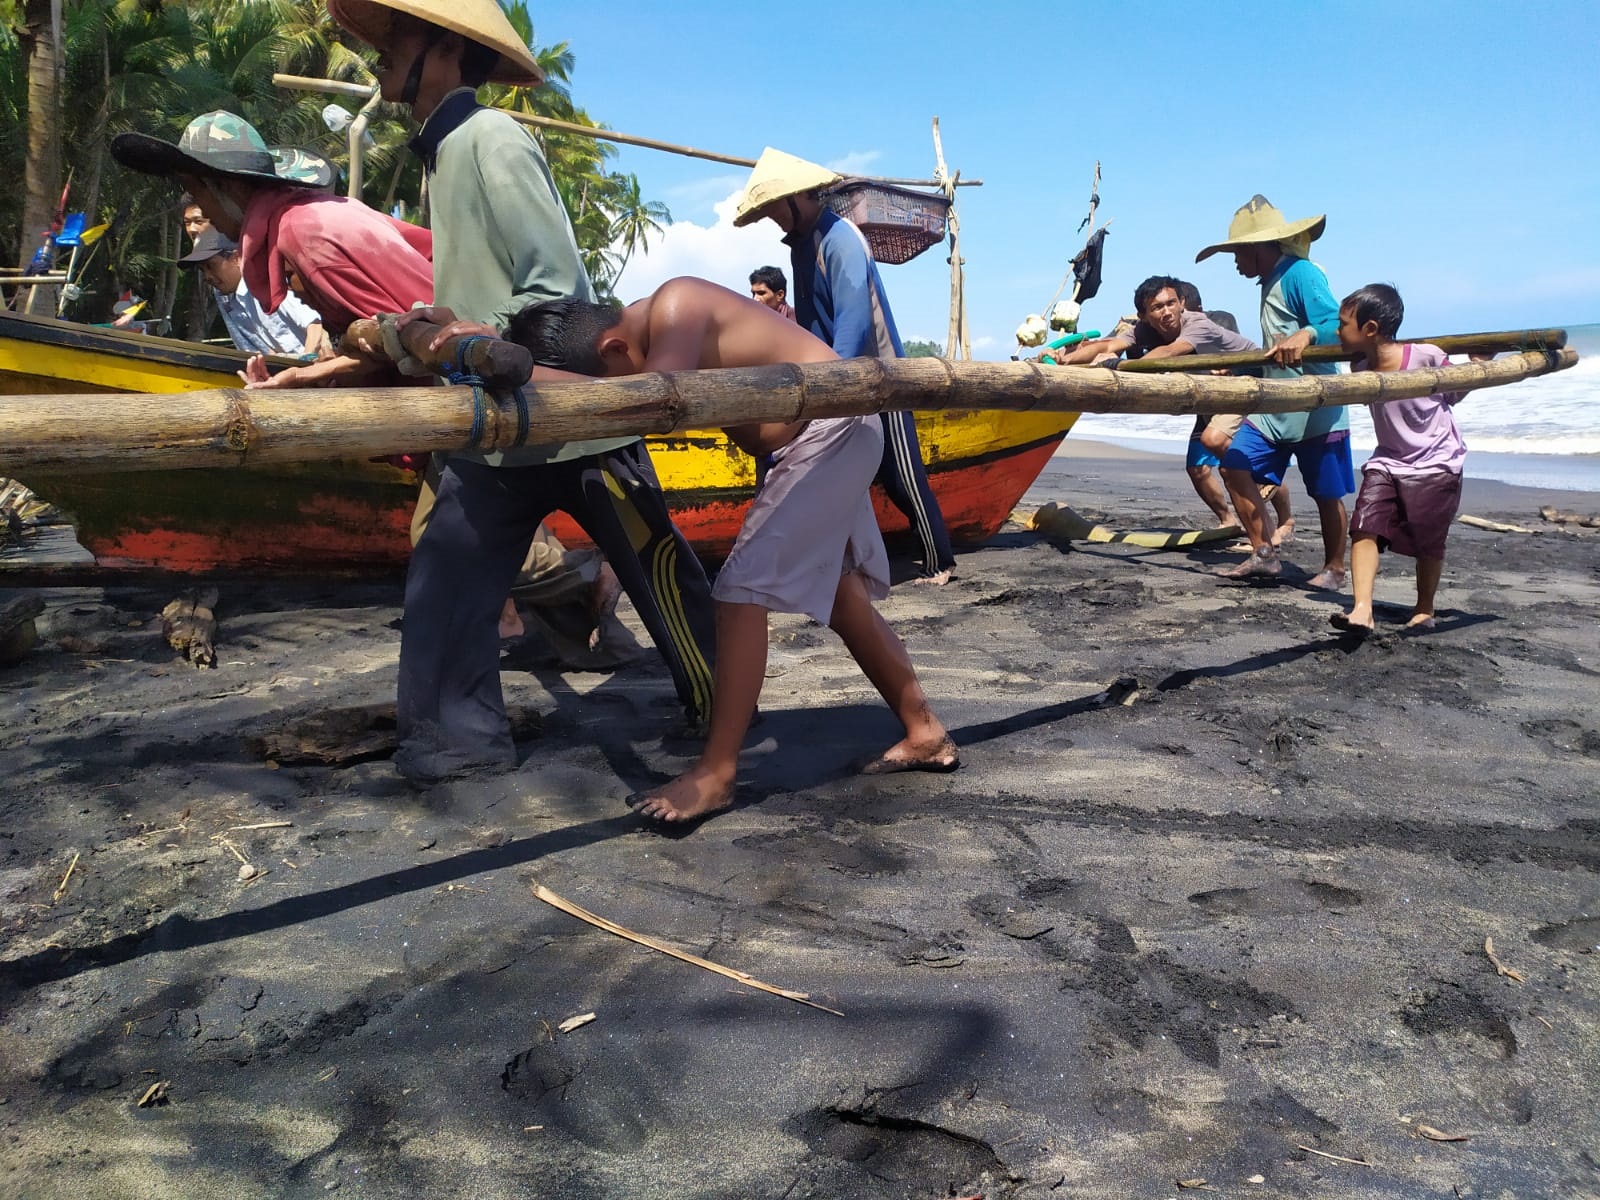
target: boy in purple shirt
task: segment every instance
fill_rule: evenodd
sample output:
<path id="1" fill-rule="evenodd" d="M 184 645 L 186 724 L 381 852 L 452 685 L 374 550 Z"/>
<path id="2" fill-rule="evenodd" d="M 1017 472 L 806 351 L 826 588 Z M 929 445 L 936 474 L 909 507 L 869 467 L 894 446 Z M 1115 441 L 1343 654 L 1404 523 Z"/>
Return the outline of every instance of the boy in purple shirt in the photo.
<path id="1" fill-rule="evenodd" d="M 1374 630 L 1372 599 L 1380 552 L 1388 548 L 1417 559 L 1417 602 L 1406 629 L 1427 629 L 1435 625 L 1434 595 L 1441 576 L 1447 535 L 1459 506 L 1466 449 L 1451 412 L 1462 393 L 1448 393 L 1371 405 L 1378 446 L 1366 463 L 1350 526 L 1353 604 L 1349 612 L 1334 614 L 1329 620 L 1337 628 L 1364 636 Z M 1372 284 L 1349 295 L 1340 305 L 1338 335 L 1342 350 L 1359 357 L 1352 369 L 1391 371 L 1449 366 L 1449 357 L 1433 345 L 1395 342 L 1403 311 L 1402 299 L 1392 285 Z"/>

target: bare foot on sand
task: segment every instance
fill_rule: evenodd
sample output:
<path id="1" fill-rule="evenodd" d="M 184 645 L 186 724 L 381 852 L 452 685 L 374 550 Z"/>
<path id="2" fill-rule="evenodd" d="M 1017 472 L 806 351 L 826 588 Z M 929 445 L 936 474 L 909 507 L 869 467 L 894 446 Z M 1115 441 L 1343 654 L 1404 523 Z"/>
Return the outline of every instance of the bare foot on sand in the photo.
<path id="1" fill-rule="evenodd" d="M 608 563 L 602 562 L 590 595 L 590 609 L 594 625 L 589 637 L 589 650 L 594 651 L 599 649 L 605 640 L 609 622 L 614 619 L 614 615 L 622 590 L 619 579 Z"/>
<path id="2" fill-rule="evenodd" d="M 1265 547 L 1254 552 L 1243 562 L 1234 566 L 1217 570 L 1215 574 L 1221 578 L 1242 579 L 1257 577 L 1274 577 L 1281 573 L 1281 565 L 1276 548 Z"/>
<path id="3" fill-rule="evenodd" d="M 1420 631 L 1433 629 L 1436 625 L 1435 614 L 1431 612 L 1415 611 L 1404 627 L 1409 630 Z"/>
<path id="4" fill-rule="evenodd" d="M 1343 632 L 1353 634 L 1359 637 L 1366 637 L 1374 631 L 1374 624 L 1369 613 L 1363 619 L 1357 616 L 1356 611 L 1352 609 L 1351 613 L 1335 613 L 1329 617 L 1330 624 Z"/>
<path id="5" fill-rule="evenodd" d="M 733 780 L 705 771 L 698 765 L 661 787 L 637 794 L 629 799 L 630 804 L 641 816 L 670 825 L 699 820 L 731 806 L 734 792 Z"/>
<path id="6" fill-rule="evenodd" d="M 910 582 L 918 585 L 943 586 L 953 578 L 953 570 L 947 569 L 933 574 L 919 576 Z"/>
<path id="7" fill-rule="evenodd" d="M 947 734 L 932 745 L 919 745 L 905 739 L 890 748 L 877 758 L 863 765 L 860 774 L 878 775 L 912 771 L 943 773 L 953 772 L 961 765 L 956 745 Z"/>
<path id="8" fill-rule="evenodd" d="M 508 597 L 502 610 L 499 620 L 498 632 L 501 639 L 513 639 L 523 637 L 526 631 L 525 626 L 519 614 L 514 600 Z"/>
<path id="9" fill-rule="evenodd" d="M 1314 590 L 1340 591 L 1344 589 L 1346 578 L 1344 570 L 1325 569 L 1307 581 L 1307 586 Z"/>
<path id="10" fill-rule="evenodd" d="M 1279 525 L 1271 538 L 1272 543 L 1276 548 L 1294 540 L 1294 518 L 1291 517 Z"/>

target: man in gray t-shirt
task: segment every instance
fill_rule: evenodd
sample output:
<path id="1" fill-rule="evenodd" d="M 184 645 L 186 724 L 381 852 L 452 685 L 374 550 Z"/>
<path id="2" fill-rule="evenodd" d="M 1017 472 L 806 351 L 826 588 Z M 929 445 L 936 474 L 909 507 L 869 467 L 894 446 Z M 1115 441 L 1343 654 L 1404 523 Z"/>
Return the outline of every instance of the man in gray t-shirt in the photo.
<path id="1" fill-rule="evenodd" d="M 1151 276 L 1137 287 L 1133 296 L 1138 317 L 1130 324 L 1126 320 L 1108 337 L 1086 343 L 1060 361 L 1064 365 L 1112 366 L 1124 355 L 1130 358 L 1159 358 L 1259 350 L 1254 342 L 1210 319 L 1204 312 L 1186 308 L 1184 282 L 1169 276 Z M 1223 451 L 1243 420 L 1242 416 L 1221 415 L 1197 420 L 1186 454 L 1186 470 L 1199 497 L 1208 505 L 1220 526 L 1235 524 L 1225 490 L 1215 470 L 1220 454 L 1209 444 L 1215 442 Z M 1286 502 L 1281 508 L 1282 515 L 1287 516 Z"/>

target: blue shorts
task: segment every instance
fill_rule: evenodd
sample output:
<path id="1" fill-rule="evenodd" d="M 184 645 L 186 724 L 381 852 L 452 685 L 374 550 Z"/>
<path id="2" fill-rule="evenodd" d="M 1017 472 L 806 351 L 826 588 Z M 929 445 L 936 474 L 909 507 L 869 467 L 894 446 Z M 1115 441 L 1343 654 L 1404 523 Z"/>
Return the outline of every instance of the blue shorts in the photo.
<path id="1" fill-rule="evenodd" d="M 1189 441 L 1186 458 L 1186 467 L 1191 468 L 1203 467 L 1207 468 L 1220 465 L 1221 460 L 1205 447 L 1197 435 Z"/>
<path id="2" fill-rule="evenodd" d="M 1223 469 L 1248 470 L 1255 481 L 1281 484 L 1292 457 L 1298 464 L 1308 493 L 1314 500 L 1341 499 L 1355 490 L 1354 473 L 1348 431 L 1342 430 L 1280 446 L 1272 445 L 1248 420 L 1234 438 L 1222 461 Z"/>

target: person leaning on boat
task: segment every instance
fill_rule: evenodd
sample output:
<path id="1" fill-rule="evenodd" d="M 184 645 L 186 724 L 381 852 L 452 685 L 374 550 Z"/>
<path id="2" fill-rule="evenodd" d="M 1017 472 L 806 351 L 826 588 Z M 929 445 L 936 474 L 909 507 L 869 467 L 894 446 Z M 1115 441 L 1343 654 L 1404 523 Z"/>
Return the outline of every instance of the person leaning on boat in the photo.
<path id="1" fill-rule="evenodd" d="M 237 243 L 209 225 L 197 234 L 191 252 L 175 261 L 180 268 L 197 270 L 213 288 L 218 309 L 234 345 L 242 351 L 295 357 L 316 356 L 319 348 L 327 343 L 320 315 L 292 293 L 272 312 L 266 311 L 245 284 Z"/>
<path id="2" fill-rule="evenodd" d="M 443 457 L 434 512 L 412 555 L 407 580 L 399 672 L 397 769 L 419 785 L 480 768 L 515 766 L 516 754 L 503 704 L 498 667 L 502 605 L 538 523 L 553 511 L 566 511 L 584 527 L 605 555 L 667 664 L 689 720 L 698 725 L 710 712 L 714 642 L 709 584 L 697 558 L 673 524 L 642 438 L 632 436 L 458 454 Z M 329 0 L 329 13 L 343 28 L 380 51 L 374 74 L 384 99 L 403 104 L 424 124 L 410 145 L 423 159 L 436 237 L 434 309 L 418 312 L 416 319 L 447 322 L 434 348 L 452 336 L 493 334 L 530 301 L 594 295 L 550 169 L 537 142 L 505 113 L 477 104 L 476 88 L 487 81 L 531 87 L 543 84 L 543 73 L 495 0 Z"/>
<path id="3" fill-rule="evenodd" d="M 250 294 L 241 269 L 217 267 L 222 283 L 211 278 L 211 273 L 201 262 L 200 269 L 212 285 L 214 301 L 237 348 L 258 353 L 277 353 L 314 360 L 334 356 L 335 351 L 318 313 L 291 295 L 277 314 L 266 313 Z M 190 237 L 192 250 L 198 248 L 200 238 L 213 228 L 193 196 L 186 192 L 180 197 L 179 208 L 185 233 Z M 280 318 L 284 324 L 299 327 L 299 335 L 292 344 L 276 325 Z M 245 345 L 235 327 L 236 323 L 246 331 L 246 340 L 266 345 Z M 192 255 L 177 260 L 180 268 L 191 262 Z M 235 274 L 239 277 L 231 286 L 226 286 Z"/>
<path id="4" fill-rule="evenodd" d="M 732 224 L 743 227 L 766 217 L 780 228 L 790 249 L 797 323 L 827 343 L 841 358 L 905 356 L 872 251 L 858 228 L 822 204 L 821 190 L 841 180 L 836 172 L 768 147 L 756 164 L 737 207 Z M 908 412 L 880 413 L 885 438 L 883 454 L 875 480 L 905 516 L 922 547 L 923 574 L 916 582 L 943 585 L 952 577 L 955 561 L 939 505 L 929 485 L 912 415 Z"/>
<path id="5" fill-rule="evenodd" d="M 112 140 L 112 156 L 134 170 L 181 179 L 202 220 L 191 221 L 185 209 L 185 225 L 198 235 L 211 228 L 224 235 L 240 235 L 244 282 L 268 313 L 278 312 L 298 294 L 311 301 L 338 335 L 355 319 L 408 310 L 431 302 L 434 295 L 433 235 L 427 230 L 377 213 L 356 199 L 332 196 L 323 190 L 333 174 L 324 160 L 303 150 L 281 147 L 269 150 L 253 126 L 235 114 L 217 110 L 191 120 L 176 146 L 141 134 L 122 134 Z M 573 593 L 605 592 L 605 570 L 594 551 L 568 551 L 548 535 L 532 543 L 517 581 L 518 593 L 534 604 L 564 604 Z M 310 387 L 402 382 L 389 363 L 338 353 L 313 364 L 270 374 L 263 358 L 252 359 L 246 370 L 247 387 Z M 413 522 L 413 544 L 426 522 L 434 494 L 424 481 Z"/>
<path id="6" fill-rule="evenodd" d="M 194 199 L 215 231 L 238 242 L 243 279 L 253 298 L 266 313 L 277 313 L 295 292 L 318 312 L 330 333 L 339 336 L 352 321 L 381 312 L 403 311 L 432 296 L 432 239 L 428 231 L 374 212 L 359 201 L 328 193 L 333 171 L 322 157 L 283 146 L 269 150 L 254 127 L 238 115 L 218 109 L 190 120 L 176 145 L 143 134 L 125 133 L 112 138 L 111 153 L 120 164 L 141 172 L 176 179 Z M 272 375 L 258 358 L 246 369 L 251 383 L 258 386 L 311 386 L 354 383 L 389 376 L 390 367 L 370 359 L 342 355 Z"/>
<path id="7" fill-rule="evenodd" d="M 1201 310 L 1191 308 L 1184 296 L 1193 286 L 1171 276 L 1151 276 L 1138 285 L 1134 294 L 1135 317 L 1122 319 L 1111 335 L 1085 342 L 1068 353 L 1050 352 L 1057 365 L 1114 367 L 1122 356 L 1154 359 L 1257 350 L 1256 344 L 1217 323 Z M 1211 510 L 1220 527 L 1233 524 L 1226 491 L 1211 470 L 1243 421 L 1242 415 L 1221 414 L 1213 418 L 1201 417 L 1194 428 L 1186 458 L 1186 471 L 1198 495 Z M 1280 488 L 1274 493 L 1274 501 L 1287 516 L 1287 503 Z"/>

